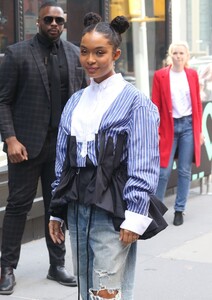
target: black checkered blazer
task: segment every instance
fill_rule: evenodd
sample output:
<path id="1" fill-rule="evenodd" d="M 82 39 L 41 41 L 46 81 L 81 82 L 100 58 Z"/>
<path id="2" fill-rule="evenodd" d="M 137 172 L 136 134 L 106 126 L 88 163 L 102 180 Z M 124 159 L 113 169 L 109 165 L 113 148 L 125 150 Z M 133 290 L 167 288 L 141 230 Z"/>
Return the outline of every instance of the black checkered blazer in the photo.
<path id="1" fill-rule="evenodd" d="M 30 40 L 19 42 L 7 48 L 3 61 L 0 65 L 0 131 L 3 140 L 11 136 L 15 136 L 27 149 L 29 158 L 33 158 L 38 155 L 44 143 L 49 125 L 50 113 L 50 100 L 48 79 L 47 72 L 44 62 L 40 53 L 37 35 Z M 86 85 L 84 73 L 79 61 L 79 48 L 69 42 L 61 40 L 68 64 L 69 82 L 69 96 Z"/>

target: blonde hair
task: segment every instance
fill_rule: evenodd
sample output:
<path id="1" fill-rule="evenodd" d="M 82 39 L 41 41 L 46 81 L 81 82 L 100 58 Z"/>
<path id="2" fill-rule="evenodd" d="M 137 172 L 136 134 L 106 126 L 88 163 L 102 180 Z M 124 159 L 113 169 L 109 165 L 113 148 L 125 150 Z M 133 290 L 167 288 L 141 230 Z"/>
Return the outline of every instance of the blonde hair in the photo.
<path id="1" fill-rule="evenodd" d="M 185 66 L 188 67 L 188 61 L 190 57 L 189 45 L 188 44 L 186 41 L 177 41 L 179 42 L 174 42 L 170 44 L 168 51 L 167 57 L 166 59 L 166 63 L 167 65 L 171 65 L 172 64 L 172 60 L 171 55 L 172 57 L 173 49 L 176 47 L 181 46 L 185 47 L 186 50 L 188 55 L 188 58 L 186 63 Z"/>

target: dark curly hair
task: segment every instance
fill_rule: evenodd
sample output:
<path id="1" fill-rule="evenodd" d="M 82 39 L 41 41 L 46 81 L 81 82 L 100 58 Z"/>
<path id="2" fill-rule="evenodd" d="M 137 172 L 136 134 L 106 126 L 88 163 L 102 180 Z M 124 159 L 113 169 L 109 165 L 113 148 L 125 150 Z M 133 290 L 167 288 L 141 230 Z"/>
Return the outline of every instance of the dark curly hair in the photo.
<path id="1" fill-rule="evenodd" d="M 114 18 L 111 22 L 112 23 L 103 22 L 101 16 L 96 13 L 92 12 L 90 12 L 85 15 L 84 20 L 84 27 L 85 27 L 83 31 L 82 36 L 89 32 L 94 31 L 101 33 L 109 40 L 111 45 L 112 45 L 114 50 L 116 50 L 119 46 L 120 45 L 122 40 L 121 35 L 123 33 L 129 28 L 129 23 L 126 17 L 124 16 L 118 16 Z"/>

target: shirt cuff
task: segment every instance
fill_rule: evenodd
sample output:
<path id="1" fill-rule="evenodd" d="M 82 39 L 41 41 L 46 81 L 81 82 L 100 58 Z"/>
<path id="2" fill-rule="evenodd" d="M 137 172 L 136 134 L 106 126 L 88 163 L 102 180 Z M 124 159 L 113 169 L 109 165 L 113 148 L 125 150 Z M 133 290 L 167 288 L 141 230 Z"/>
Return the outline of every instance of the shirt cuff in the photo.
<path id="1" fill-rule="evenodd" d="M 126 210 L 125 213 L 125 219 L 122 223 L 120 227 L 120 228 L 128 230 L 138 234 L 141 235 L 144 233 L 149 226 L 152 221 L 152 219 L 146 216 L 136 213 Z"/>
<path id="2" fill-rule="evenodd" d="M 60 218 L 52 216 L 50 216 L 50 220 L 57 221 L 61 223 L 61 228 L 63 225 L 64 221 Z"/>

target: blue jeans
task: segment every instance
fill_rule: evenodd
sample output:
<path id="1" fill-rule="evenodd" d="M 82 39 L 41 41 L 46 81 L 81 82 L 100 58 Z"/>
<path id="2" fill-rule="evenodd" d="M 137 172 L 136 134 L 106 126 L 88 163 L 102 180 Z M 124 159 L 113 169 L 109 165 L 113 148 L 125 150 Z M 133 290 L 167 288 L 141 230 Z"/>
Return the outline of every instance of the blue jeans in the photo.
<path id="1" fill-rule="evenodd" d="M 126 246 L 119 240 L 119 232 L 115 231 L 114 228 L 111 216 L 103 210 L 101 209 L 73 202 L 69 204 L 68 211 L 68 227 L 70 236 L 73 258 L 74 272 L 76 276 L 79 269 L 80 293 L 83 300 L 94 299 L 102 299 L 93 295 L 92 291 L 97 291 L 103 289 L 119 291 L 119 296 L 113 299 L 129 300 L 133 300 L 133 293 L 135 268 L 137 243 Z"/>
<path id="2" fill-rule="evenodd" d="M 192 163 L 194 152 L 193 131 L 192 126 L 192 116 L 188 116 L 178 119 L 174 119 L 174 138 L 169 164 L 167 168 L 160 168 L 160 172 L 159 181 L 156 193 L 156 196 L 163 202 L 167 186 L 168 180 L 170 176 L 172 170 L 176 149 L 178 150 L 177 171 L 178 173 L 177 190 L 176 198 L 174 207 L 175 211 L 184 211 L 189 191 L 191 178 L 191 171 Z"/>

